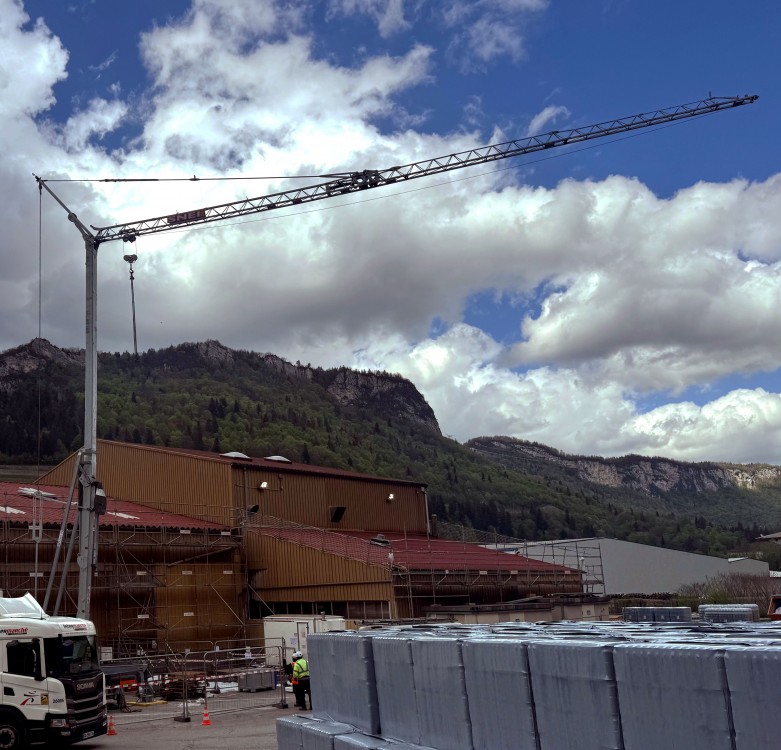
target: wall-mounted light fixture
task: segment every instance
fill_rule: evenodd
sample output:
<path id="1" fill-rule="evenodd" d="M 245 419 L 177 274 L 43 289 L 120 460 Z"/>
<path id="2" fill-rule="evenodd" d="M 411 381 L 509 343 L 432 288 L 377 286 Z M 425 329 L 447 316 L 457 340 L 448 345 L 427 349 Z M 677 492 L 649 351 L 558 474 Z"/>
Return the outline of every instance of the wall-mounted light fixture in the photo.
<path id="1" fill-rule="evenodd" d="M 257 490 L 261 492 L 265 492 L 282 491 L 283 489 L 281 480 L 281 476 L 279 479 L 279 487 L 275 488 L 270 487 L 267 481 L 263 481 L 258 484 Z"/>
<path id="2" fill-rule="evenodd" d="M 395 494 L 391 493 L 387 495 L 386 502 L 390 502 L 394 500 L 394 495 Z"/>

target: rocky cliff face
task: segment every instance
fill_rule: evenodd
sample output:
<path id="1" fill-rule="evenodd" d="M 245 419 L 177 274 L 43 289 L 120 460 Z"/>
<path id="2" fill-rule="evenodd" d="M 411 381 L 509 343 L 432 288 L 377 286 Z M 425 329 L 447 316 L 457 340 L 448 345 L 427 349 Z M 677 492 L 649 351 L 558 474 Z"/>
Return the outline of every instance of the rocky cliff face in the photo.
<path id="1" fill-rule="evenodd" d="M 517 466 L 530 463 L 556 465 L 574 472 L 582 480 L 610 487 L 631 489 L 650 494 L 663 494 L 671 492 L 708 492 L 730 487 L 754 488 L 763 483 L 781 480 L 781 467 L 765 465 L 732 465 L 712 463 L 686 463 L 670 459 L 629 456 L 614 459 L 563 454 L 546 446 L 510 438 L 497 437 L 471 439 L 466 445 L 476 452 L 510 466 Z"/>
<path id="2" fill-rule="evenodd" d="M 10 380 L 17 376 L 21 376 L 41 370 L 52 364 L 67 366 L 81 365 L 83 361 L 83 351 L 61 349 L 51 344 L 48 340 L 41 338 L 35 338 L 28 344 L 0 353 L 0 389 L 7 390 Z"/>
<path id="3" fill-rule="evenodd" d="M 385 413 L 416 422 L 439 435 L 441 434 L 434 412 L 414 385 L 400 376 L 383 373 L 364 373 L 344 368 L 334 371 L 329 371 L 329 382 L 325 389 L 341 403 L 347 405 L 371 405 Z"/>
<path id="4" fill-rule="evenodd" d="M 220 343 L 219 341 L 213 340 L 207 340 L 207 341 L 195 344 L 195 351 L 206 361 L 220 365 L 231 363 L 234 361 L 234 352 Z"/>
<path id="5" fill-rule="evenodd" d="M 361 372 L 345 368 L 325 370 L 288 362 L 272 354 L 266 354 L 261 357 L 265 363 L 286 376 L 307 381 L 321 386 L 342 405 L 363 408 L 371 408 L 390 418 L 400 418 L 413 421 L 439 435 L 441 431 L 432 408 L 413 384 L 399 375 L 377 372 Z"/>

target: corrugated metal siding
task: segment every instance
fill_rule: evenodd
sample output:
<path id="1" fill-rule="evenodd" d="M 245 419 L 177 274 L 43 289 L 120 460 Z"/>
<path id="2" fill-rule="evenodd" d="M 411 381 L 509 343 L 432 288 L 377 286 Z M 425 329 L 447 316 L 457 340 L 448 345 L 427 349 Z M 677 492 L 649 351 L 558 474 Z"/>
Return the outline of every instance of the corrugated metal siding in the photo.
<path id="1" fill-rule="evenodd" d="M 261 513 L 286 519 L 296 523 L 339 531 L 360 530 L 384 530 L 398 532 L 426 532 L 425 494 L 418 488 L 392 482 L 362 481 L 357 478 L 301 475 L 271 472 L 248 465 L 234 467 L 232 482 L 238 508 L 246 508 L 259 503 Z M 340 522 L 331 521 L 331 508 L 342 507 L 346 509 Z M 267 490 L 257 489 L 263 481 L 267 483 Z M 388 501 L 391 494 L 394 500 Z"/>
<path id="2" fill-rule="evenodd" d="M 229 525 L 233 522 L 230 513 L 231 482 L 230 465 L 220 462 L 183 454 L 106 441 L 99 441 L 97 460 L 97 478 L 102 482 L 107 495 L 120 499 L 141 503 L 169 513 L 179 513 L 196 518 Z M 46 475 L 44 482 L 66 486 L 71 482 L 74 457 L 58 466 Z"/>
<path id="3" fill-rule="evenodd" d="M 305 601 L 309 598 L 316 600 L 358 601 L 363 600 L 389 600 L 392 596 L 390 571 L 381 567 L 365 565 L 359 562 L 293 544 L 264 535 L 261 539 L 253 539 L 253 544 L 248 546 L 248 569 L 254 572 L 250 584 L 263 595 L 279 601 Z M 258 558 L 250 557 L 251 546 L 263 553 Z"/>
<path id="4" fill-rule="evenodd" d="M 245 613 L 237 611 L 234 579 L 240 576 L 223 574 L 224 565 L 197 566 L 190 563 L 182 563 L 164 570 L 164 587 L 157 592 L 158 610 L 164 613 L 161 623 L 167 630 L 177 630 L 177 640 L 185 640 L 188 636 L 195 640 L 212 641 L 235 638 L 240 633 L 242 625 L 241 616 Z"/>
<path id="5" fill-rule="evenodd" d="M 118 499 L 141 503 L 171 513 L 178 513 L 226 525 L 236 525 L 245 509 L 258 503 L 261 513 L 306 525 L 337 530 L 382 530 L 394 532 L 426 533 L 426 497 L 422 489 L 407 482 L 379 481 L 375 478 L 346 477 L 274 471 L 250 465 L 230 464 L 220 460 L 156 448 L 100 440 L 98 444 L 97 475 L 108 495 Z M 71 457 L 43 476 L 42 483 L 67 487 L 72 479 L 75 457 Z M 341 522 L 331 522 L 331 507 L 346 507 Z M 257 489 L 265 480 L 268 489 Z"/>

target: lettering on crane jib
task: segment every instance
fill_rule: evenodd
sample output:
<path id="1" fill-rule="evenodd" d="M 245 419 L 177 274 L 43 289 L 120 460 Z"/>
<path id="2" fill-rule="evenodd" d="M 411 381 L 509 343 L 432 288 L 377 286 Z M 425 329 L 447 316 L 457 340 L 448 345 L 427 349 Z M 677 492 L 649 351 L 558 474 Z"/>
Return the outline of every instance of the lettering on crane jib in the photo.
<path id="1" fill-rule="evenodd" d="M 166 220 L 168 224 L 177 224 L 186 223 L 192 221 L 201 220 L 206 218 L 206 209 L 197 209 L 185 212 L 177 213 L 167 216 Z"/>

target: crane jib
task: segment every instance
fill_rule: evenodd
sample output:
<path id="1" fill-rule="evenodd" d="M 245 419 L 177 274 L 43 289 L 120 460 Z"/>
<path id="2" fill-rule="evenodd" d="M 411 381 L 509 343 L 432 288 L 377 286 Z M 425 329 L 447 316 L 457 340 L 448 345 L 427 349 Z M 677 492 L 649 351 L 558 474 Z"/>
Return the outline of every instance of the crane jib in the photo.
<path id="1" fill-rule="evenodd" d="M 477 148 L 381 170 L 363 170 L 345 174 L 323 183 L 234 202 L 105 227 L 91 227 L 96 231 L 95 240 L 100 243 L 121 239 L 132 242 L 136 237 L 162 232 L 176 227 L 200 225 L 275 209 L 298 205 L 431 175 L 584 142 L 595 139 L 696 117 L 753 103 L 759 98 L 756 94 L 739 97 L 714 97 L 673 107 L 567 130 L 555 131 Z"/>

